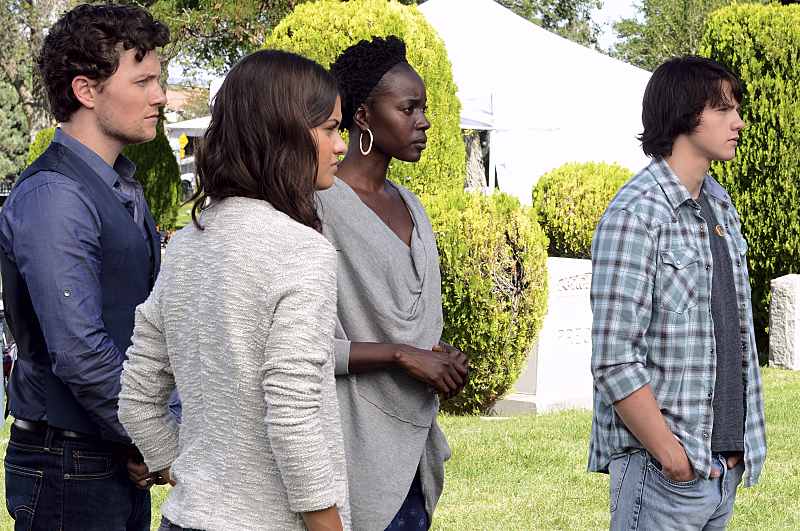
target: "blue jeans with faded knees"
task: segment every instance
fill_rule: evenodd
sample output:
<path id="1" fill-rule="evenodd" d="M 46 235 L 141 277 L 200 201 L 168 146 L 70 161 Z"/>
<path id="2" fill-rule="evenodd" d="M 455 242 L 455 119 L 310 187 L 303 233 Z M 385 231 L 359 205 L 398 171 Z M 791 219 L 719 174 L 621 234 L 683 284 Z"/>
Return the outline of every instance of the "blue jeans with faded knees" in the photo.
<path id="1" fill-rule="evenodd" d="M 713 466 L 721 472 L 719 477 L 706 480 L 697 479 L 687 482 L 677 482 L 662 474 L 660 464 L 646 449 L 631 454 L 614 458 L 609 466 L 610 480 L 610 493 L 611 531 L 724 531 L 732 515 L 737 486 L 741 483 L 744 471 L 743 459 L 732 468 L 728 470 L 725 457 L 714 453 Z"/>
<path id="2" fill-rule="evenodd" d="M 113 448 L 90 442 L 54 439 L 52 427 L 44 434 L 37 434 L 22 430 L 12 425 L 5 460 L 6 508 L 15 521 L 15 530 L 38 531 L 148 531 L 150 527 L 150 491 L 136 489 L 128 477 L 126 465 L 129 454 L 125 447 Z"/>

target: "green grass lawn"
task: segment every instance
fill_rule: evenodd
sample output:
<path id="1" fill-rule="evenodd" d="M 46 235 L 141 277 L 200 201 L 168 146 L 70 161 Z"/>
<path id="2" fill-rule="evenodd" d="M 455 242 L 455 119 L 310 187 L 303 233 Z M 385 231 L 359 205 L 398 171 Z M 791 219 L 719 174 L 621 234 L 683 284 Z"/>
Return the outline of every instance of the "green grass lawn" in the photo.
<path id="1" fill-rule="evenodd" d="M 537 416 L 528 416 L 488 420 L 477 417 L 440 416 L 439 424 L 447 436 L 453 451 L 452 459 L 445 464 L 446 480 L 445 489 L 434 518 L 433 529 L 438 531 L 537 530 L 587 530 L 608 529 L 608 476 L 584 472 L 586 468 L 591 411 L 576 410 Z M 769 453 L 759 484 L 754 488 L 739 490 L 733 518 L 728 528 L 732 531 L 772 530 L 785 531 L 800 529 L 800 466 L 797 449 L 800 438 L 800 373 L 763 368 Z M 168 487 L 153 487 L 153 530 L 158 528 L 159 508 L 168 491 Z M 4 512 L 0 517 L 0 531 L 13 530 L 11 519 Z M 4 431 L 0 432 L 1 451 L 4 456 L 8 438 L 8 422 Z"/>
<path id="2" fill-rule="evenodd" d="M 177 214 L 175 230 L 182 228 L 190 223 L 191 223 L 191 216 L 190 212 L 192 207 L 191 203 L 186 205 L 181 205 L 176 208 Z"/>

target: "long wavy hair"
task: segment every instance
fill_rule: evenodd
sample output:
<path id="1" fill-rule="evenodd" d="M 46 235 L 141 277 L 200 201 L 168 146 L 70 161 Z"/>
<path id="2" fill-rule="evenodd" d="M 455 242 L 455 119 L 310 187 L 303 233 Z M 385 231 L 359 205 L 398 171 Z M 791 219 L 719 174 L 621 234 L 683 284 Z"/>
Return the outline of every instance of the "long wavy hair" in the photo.
<path id="1" fill-rule="evenodd" d="M 328 120 L 334 110 L 339 90 L 334 77 L 317 63 L 293 53 L 275 50 L 261 50 L 244 57 L 231 69 L 214 100 L 210 124 L 204 135 L 196 155 L 198 188 L 190 200 L 194 202 L 191 215 L 195 226 L 202 230 L 196 215 L 227 197 L 245 197 L 265 200 L 299 223 L 321 231 L 321 223 L 315 205 L 315 188 L 319 159 L 316 141 L 311 130 Z"/>

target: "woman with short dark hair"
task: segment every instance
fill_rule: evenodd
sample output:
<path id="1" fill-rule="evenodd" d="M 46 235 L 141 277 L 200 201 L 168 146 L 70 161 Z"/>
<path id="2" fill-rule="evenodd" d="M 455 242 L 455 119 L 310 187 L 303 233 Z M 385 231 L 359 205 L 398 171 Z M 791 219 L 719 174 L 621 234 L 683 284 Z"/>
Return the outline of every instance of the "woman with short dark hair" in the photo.
<path id="1" fill-rule="evenodd" d="M 199 529 L 345 530 L 350 528 L 345 463 L 333 371 L 333 343 L 336 291 L 335 276 L 336 252 L 322 236 L 313 193 L 332 184 L 339 156 L 347 151 L 337 129 L 341 119 L 339 91 L 333 77 L 315 62 L 290 53 L 265 49 L 247 56 L 232 68 L 215 99 L 211 121 L 197 157 L 199 188 L 194 197 L 193 224 L 178 232 L 170 241 L 160 276 L 149 299 L 137 309 L 135 333 L 121 380 L 119 416 L 150 468 L 175 485 L 162 507 L 162 530 Z M 179 429 L 167 411 L 167 399 L 176 385 L 183 402 L 183 421 Z"/>
<path id="2" fill-rule="evenodd" d="M 349 154 L 345 157 L 332 187 L 319 193 L 323 232 L 338 251 L 338 308 L 335 347 L 337 387 L 345 439 L 353 530 L 427 529 L 444 483 L 443 463 L 451 453 L 445 437 L 435 422 L 439 404 L 437 393 L 447 399 L 461 390 L 469 377 L 465 355 L 440 340 L 442 331 L 441 284 L 435 236 L 426 213 L 418 198 L 406 188 L 387 179 L 388 167 L 393 158 L 407 162 L 418 162 L 425 148 L 430 124 L 425 116 L 427 96 L 423 81 L 405 59 L 405 44 L 395 36 L 362 41 L 346 50 L 330 68 L 344 93 L 342 127 L 349 130 Z"/>

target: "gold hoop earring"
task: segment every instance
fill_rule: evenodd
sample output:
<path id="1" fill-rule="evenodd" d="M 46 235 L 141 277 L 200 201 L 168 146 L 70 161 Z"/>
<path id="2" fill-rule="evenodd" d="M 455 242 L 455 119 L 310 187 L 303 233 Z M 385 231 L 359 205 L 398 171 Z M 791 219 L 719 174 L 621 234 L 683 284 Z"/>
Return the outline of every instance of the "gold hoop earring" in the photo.
<path id="1" fill-rule="evenodd" d="M 371 131 L 368 127 L 367 131 L 369 134 L 370 140 L 368 149 L 365 151 L 362 146 L 363 130 L 361 133 L 359 139 L 359 147 L 362 154 L 363 155 L 368 155 L 371 151 L 374 139 Z"/>

